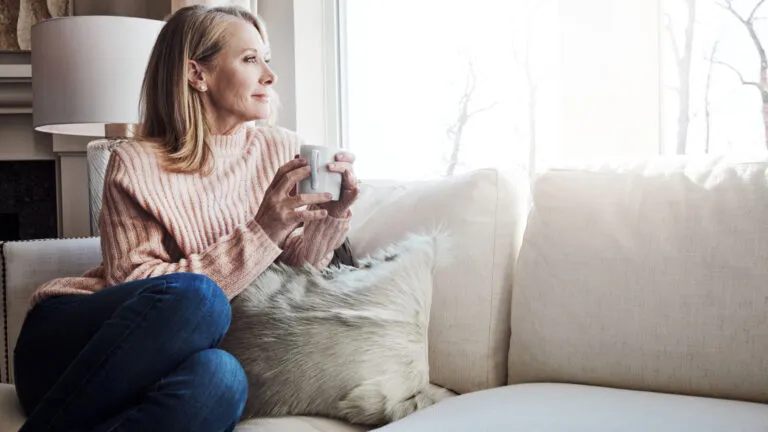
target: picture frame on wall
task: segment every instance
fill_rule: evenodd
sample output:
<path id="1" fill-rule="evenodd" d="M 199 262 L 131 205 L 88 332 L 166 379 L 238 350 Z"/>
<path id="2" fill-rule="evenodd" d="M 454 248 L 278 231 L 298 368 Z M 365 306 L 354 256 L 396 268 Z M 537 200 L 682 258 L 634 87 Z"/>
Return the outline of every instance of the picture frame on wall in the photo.
<path id="1" fill-rule="evenodd" d="M 71 16 L 73 12 L 73 0 L 0 0 L 0 52 L 29 52 L 31 48 L 31 29 L 33 25 L 43 20 L 56 17 Z"/>

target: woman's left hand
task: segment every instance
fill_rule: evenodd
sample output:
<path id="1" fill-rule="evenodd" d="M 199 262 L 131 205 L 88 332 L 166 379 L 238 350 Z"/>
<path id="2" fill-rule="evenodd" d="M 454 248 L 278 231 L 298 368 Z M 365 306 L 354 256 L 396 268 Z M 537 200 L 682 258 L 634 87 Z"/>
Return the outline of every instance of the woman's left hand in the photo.
<path id="1" fill-rule="evenodd" d="M 333 201 L 317 205 L 319 208 L 327 210 L 329 216 L 337 218 L 345 218 L 349 216 L 349 208 L 357 199 L 360 193 L 358 185 L 358 181 L 354 173 L 353 166 L 355 160 L 355 156 L 352 152 L 340 151 L 335 156 L 335 162 L 328 163 L 328 170 L 331 172 L 337 172 L 342 174 L 342 180 L 340 197 L 339 201 Z"/>

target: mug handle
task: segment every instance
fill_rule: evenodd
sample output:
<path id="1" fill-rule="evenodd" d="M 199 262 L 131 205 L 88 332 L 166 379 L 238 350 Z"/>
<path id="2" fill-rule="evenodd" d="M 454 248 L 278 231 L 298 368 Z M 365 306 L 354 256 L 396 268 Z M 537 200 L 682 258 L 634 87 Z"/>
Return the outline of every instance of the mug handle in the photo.
<path id="1" fill-rule="evenodd" d="M 318 185 L 319 180 L 318 175 L 320 160 L 320 150 L 312 150 L 312 152 L 309 163 L 310 163 L 311 177 L 310 182 L 312 190 L 317 190 L 319 186 Z"/>

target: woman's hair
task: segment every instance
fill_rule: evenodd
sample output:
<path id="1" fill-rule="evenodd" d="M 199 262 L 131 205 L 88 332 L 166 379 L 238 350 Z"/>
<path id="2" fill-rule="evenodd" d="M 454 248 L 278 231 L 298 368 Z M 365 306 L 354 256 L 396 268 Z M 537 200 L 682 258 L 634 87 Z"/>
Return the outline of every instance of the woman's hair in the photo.
<path id="1" fill-rule="evenodd" d="M 210 172 L 212 157 L 208 144 L 211 133 L 204 108 L 201 93 L 191 88 L 188 82 L 189 60 L 193 60 L 204 66 L 212 63 L 225 44 L 225 32 L 227 25 L 234 20 L 241 19 L 254 25 L 265 44 L 269 43 L 265 25 L 261 19 L 242 8 L 233 6 L 221 7 L 210 7 L 198 5 L 181 8 L 170 16 L 158 36 L 151 54 L 143 81 L 140 103 L 141 121 L 136 138 L 158 144 L 164 156 L 165 169 L 179 172 Z M 271 106 L 269 122 L 274 123 L 276 110 Z"/>

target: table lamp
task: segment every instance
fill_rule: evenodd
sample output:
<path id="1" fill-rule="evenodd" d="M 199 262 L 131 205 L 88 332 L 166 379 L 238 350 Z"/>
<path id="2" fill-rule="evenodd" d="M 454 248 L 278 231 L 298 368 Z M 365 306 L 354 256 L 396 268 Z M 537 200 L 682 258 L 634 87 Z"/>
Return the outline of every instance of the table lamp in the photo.
<path id="1" fill-rule="evenodd" d="M 142 83 L 151 52 L 164 21 L 120 16 L 74 16 L 46 20 L 32 26 L 31 47 L 33 110 L 34 130 L 56 134 L 106 137 L 87 144 L 89 195 L 92 234 L 98 235 L 98 223 L 104 174 L 110 150 L 131 134 L 131 127 L 139 123 L 139 102 Z"/>

